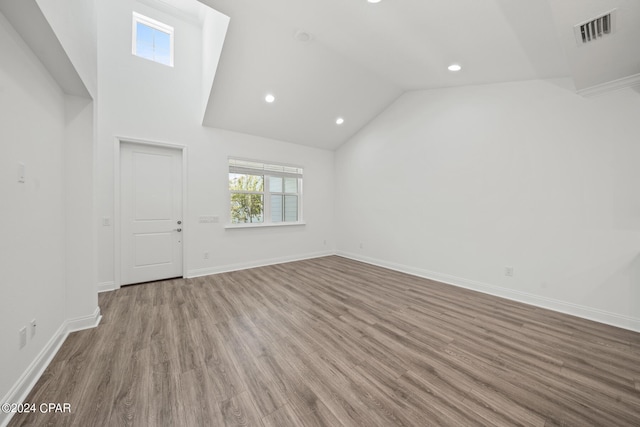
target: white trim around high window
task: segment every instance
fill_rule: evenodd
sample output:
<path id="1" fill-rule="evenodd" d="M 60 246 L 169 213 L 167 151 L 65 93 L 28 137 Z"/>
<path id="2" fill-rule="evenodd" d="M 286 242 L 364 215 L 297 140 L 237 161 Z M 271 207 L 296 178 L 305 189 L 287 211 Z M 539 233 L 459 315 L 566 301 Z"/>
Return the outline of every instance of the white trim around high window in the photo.
<path id="1" fill-rule="evenodd" d="M 174 66 L 174 28 L 168 25 L 133 11 L 132 18 L 132 54 L 139 57 L 151 60 L 158 63 L 172 67 Z M 139 25 L 150 33 L 150 38 L 143 37 L 143 34 L 138 34 Z"/>

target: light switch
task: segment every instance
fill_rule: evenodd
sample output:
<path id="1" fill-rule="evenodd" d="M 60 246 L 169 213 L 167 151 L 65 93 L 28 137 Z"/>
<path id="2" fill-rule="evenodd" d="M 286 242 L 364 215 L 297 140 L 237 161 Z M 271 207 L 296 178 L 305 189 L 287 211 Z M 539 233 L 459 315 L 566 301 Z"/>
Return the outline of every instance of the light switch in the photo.
<path id="1" fill-rule="evenodd" d="M 25 183 L 26 169 L 26 167 L 24 163 L 20 163 L 19 161 L 18 166 L 18 182 L 21 183 Z"/>

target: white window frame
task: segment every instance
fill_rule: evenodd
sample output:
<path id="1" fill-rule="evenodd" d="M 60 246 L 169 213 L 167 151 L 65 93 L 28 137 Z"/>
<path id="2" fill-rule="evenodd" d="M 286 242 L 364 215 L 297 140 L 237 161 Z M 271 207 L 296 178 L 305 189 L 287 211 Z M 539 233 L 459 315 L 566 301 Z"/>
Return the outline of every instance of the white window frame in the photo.
<path id="1" fill-rule="evenodd" d="M 173 27 L 143 15 L 134 11 L 132 21 L 132 54 L 141 58 L 150 60 L 160 64 L 172 67 L 174 66 L 174 29 Z M 169 34 L 170 42 L 170 59 L 169 64 L 142 57 L 137 54 L 137 25 L 138 23 L 142 24 L 153 29 Z"/>
<path id="2" fill-rule="evenodd" d="M 265 227 L 305 225 L 303 218 L 303 167 L 278 163 L 251 160 L 233 157 L 229 157 L 228 162 L 227 185 L 228 215 L 228 221 L 225 228 L 242 228 Z M 229 188 L 228 181 L 229 173 L 234 173 L 263 176 L 263 192 L 242 192 L 249 194 L 259 194 L 263 195 L 263 222 L 259 223 L 232 223 L 231 212 L 231 194 L 234 192 Z M 297 190 L 298 204 L 297 221 L 281 222 L 272 222 L 271 207 L 271 194 L 293 195 L 295 193 L 284 193 L 284 187 L 282 193 L 269 191 L 270 187 L 269 177 L 293 177 L 297 178 Z"/>

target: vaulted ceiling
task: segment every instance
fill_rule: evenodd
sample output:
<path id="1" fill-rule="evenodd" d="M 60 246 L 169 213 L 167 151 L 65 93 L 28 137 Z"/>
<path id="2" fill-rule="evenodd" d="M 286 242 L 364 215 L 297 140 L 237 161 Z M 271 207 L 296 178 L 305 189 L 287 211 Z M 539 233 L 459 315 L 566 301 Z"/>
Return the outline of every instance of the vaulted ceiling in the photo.
<path id="1" fill-rule="evenodd" d="M 526 1 L 496 0 L 386 0 L 373 4 L 365 0 L 271 0 L 267 1 L 199 0 L 205 4 L 229 16 L 231 20 L 204 119 L 204 125 L 334 150 L 386 108 L 405 91 L 412 90 L 544 78 L 573 77 L 577 90 L 640 73 L 640 3 L 636 0 L 553 0 Z M 610 37 L 588 46 L 578 46 L 573 29 L 575 25 L 617 7 L 617 29 Z M 447 66 L 456 63 L 462 66 L 461 72 L 448 71 Z M 271 105 L 264 100 L 266 94 L 273 94 L 276 99 Z M 338 117 L 345 119 L 342 125 L 335 124 Z"/>
<path id="2" fill-rule="evenodd" d="M 138 0 L 159 5 L 170 4 L 170 11 L 198 17 L 203 4 L 231 17 L 211 92 L 205 94 L 204 125 L 306 145 L 329 149 L 337 148 L 385 109 L 405 91 L 544 78 L 571 77 L 579 94 L 589 94 L 603 86 L 640 86 L 640 0 L 382 0 L 377 3 L 359 0 Z M 85 92 L 65 55 L 52 55 L 63 48 L 49 45 L 51 28 L 28 7 L 36 10 L 35 2 L 0 0 L 3 13 L 10 17 L 34 50 L 41 51 L 44 62 L 69 93 Z M 613 10 L 615 19 L 612 33 L 592 43 L 582 44 L 576 38 L 574 27 Z M 449 72 L 447 66 L 454 63 L 462 65 L 462 71 Z M 268 104 L 264 99 L 267 94 L 274 94 L 275 102 Z M 342 125 L 335 124 L 338 117 L 345 119 Z"/>

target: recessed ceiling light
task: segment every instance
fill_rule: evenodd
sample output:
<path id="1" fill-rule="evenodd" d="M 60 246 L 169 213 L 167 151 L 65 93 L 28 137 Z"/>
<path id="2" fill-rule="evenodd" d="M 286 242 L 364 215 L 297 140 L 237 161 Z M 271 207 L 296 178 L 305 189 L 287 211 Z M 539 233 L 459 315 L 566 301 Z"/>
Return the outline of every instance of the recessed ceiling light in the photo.
<path id="1" fill-rule="evenodd" d="M 265 97 L 265 101 L 268 103 L 273 103 L 275 100 L 275 96 L 271 94 L 267 94 Z"/>
<path id="2" fill-rule="evenodd" d="M 458 64 L 453 64 L 449 66 L 448 65 L 448 70 L 451 71 L 459 71 L 463 68 Z"/>
<path id="3" fill-rule="evenodd" d="M 373 4 L 378 3 L 382 0 L 366 0 L 370 3 L 375 3 Z"/>
<path id="4" fill-rule="evenodd" d="M 336 124 L 338 125 L 342 125 L 344 123 L 344 119 L 341 117 L 340 117 L 336 119 Z"/>

